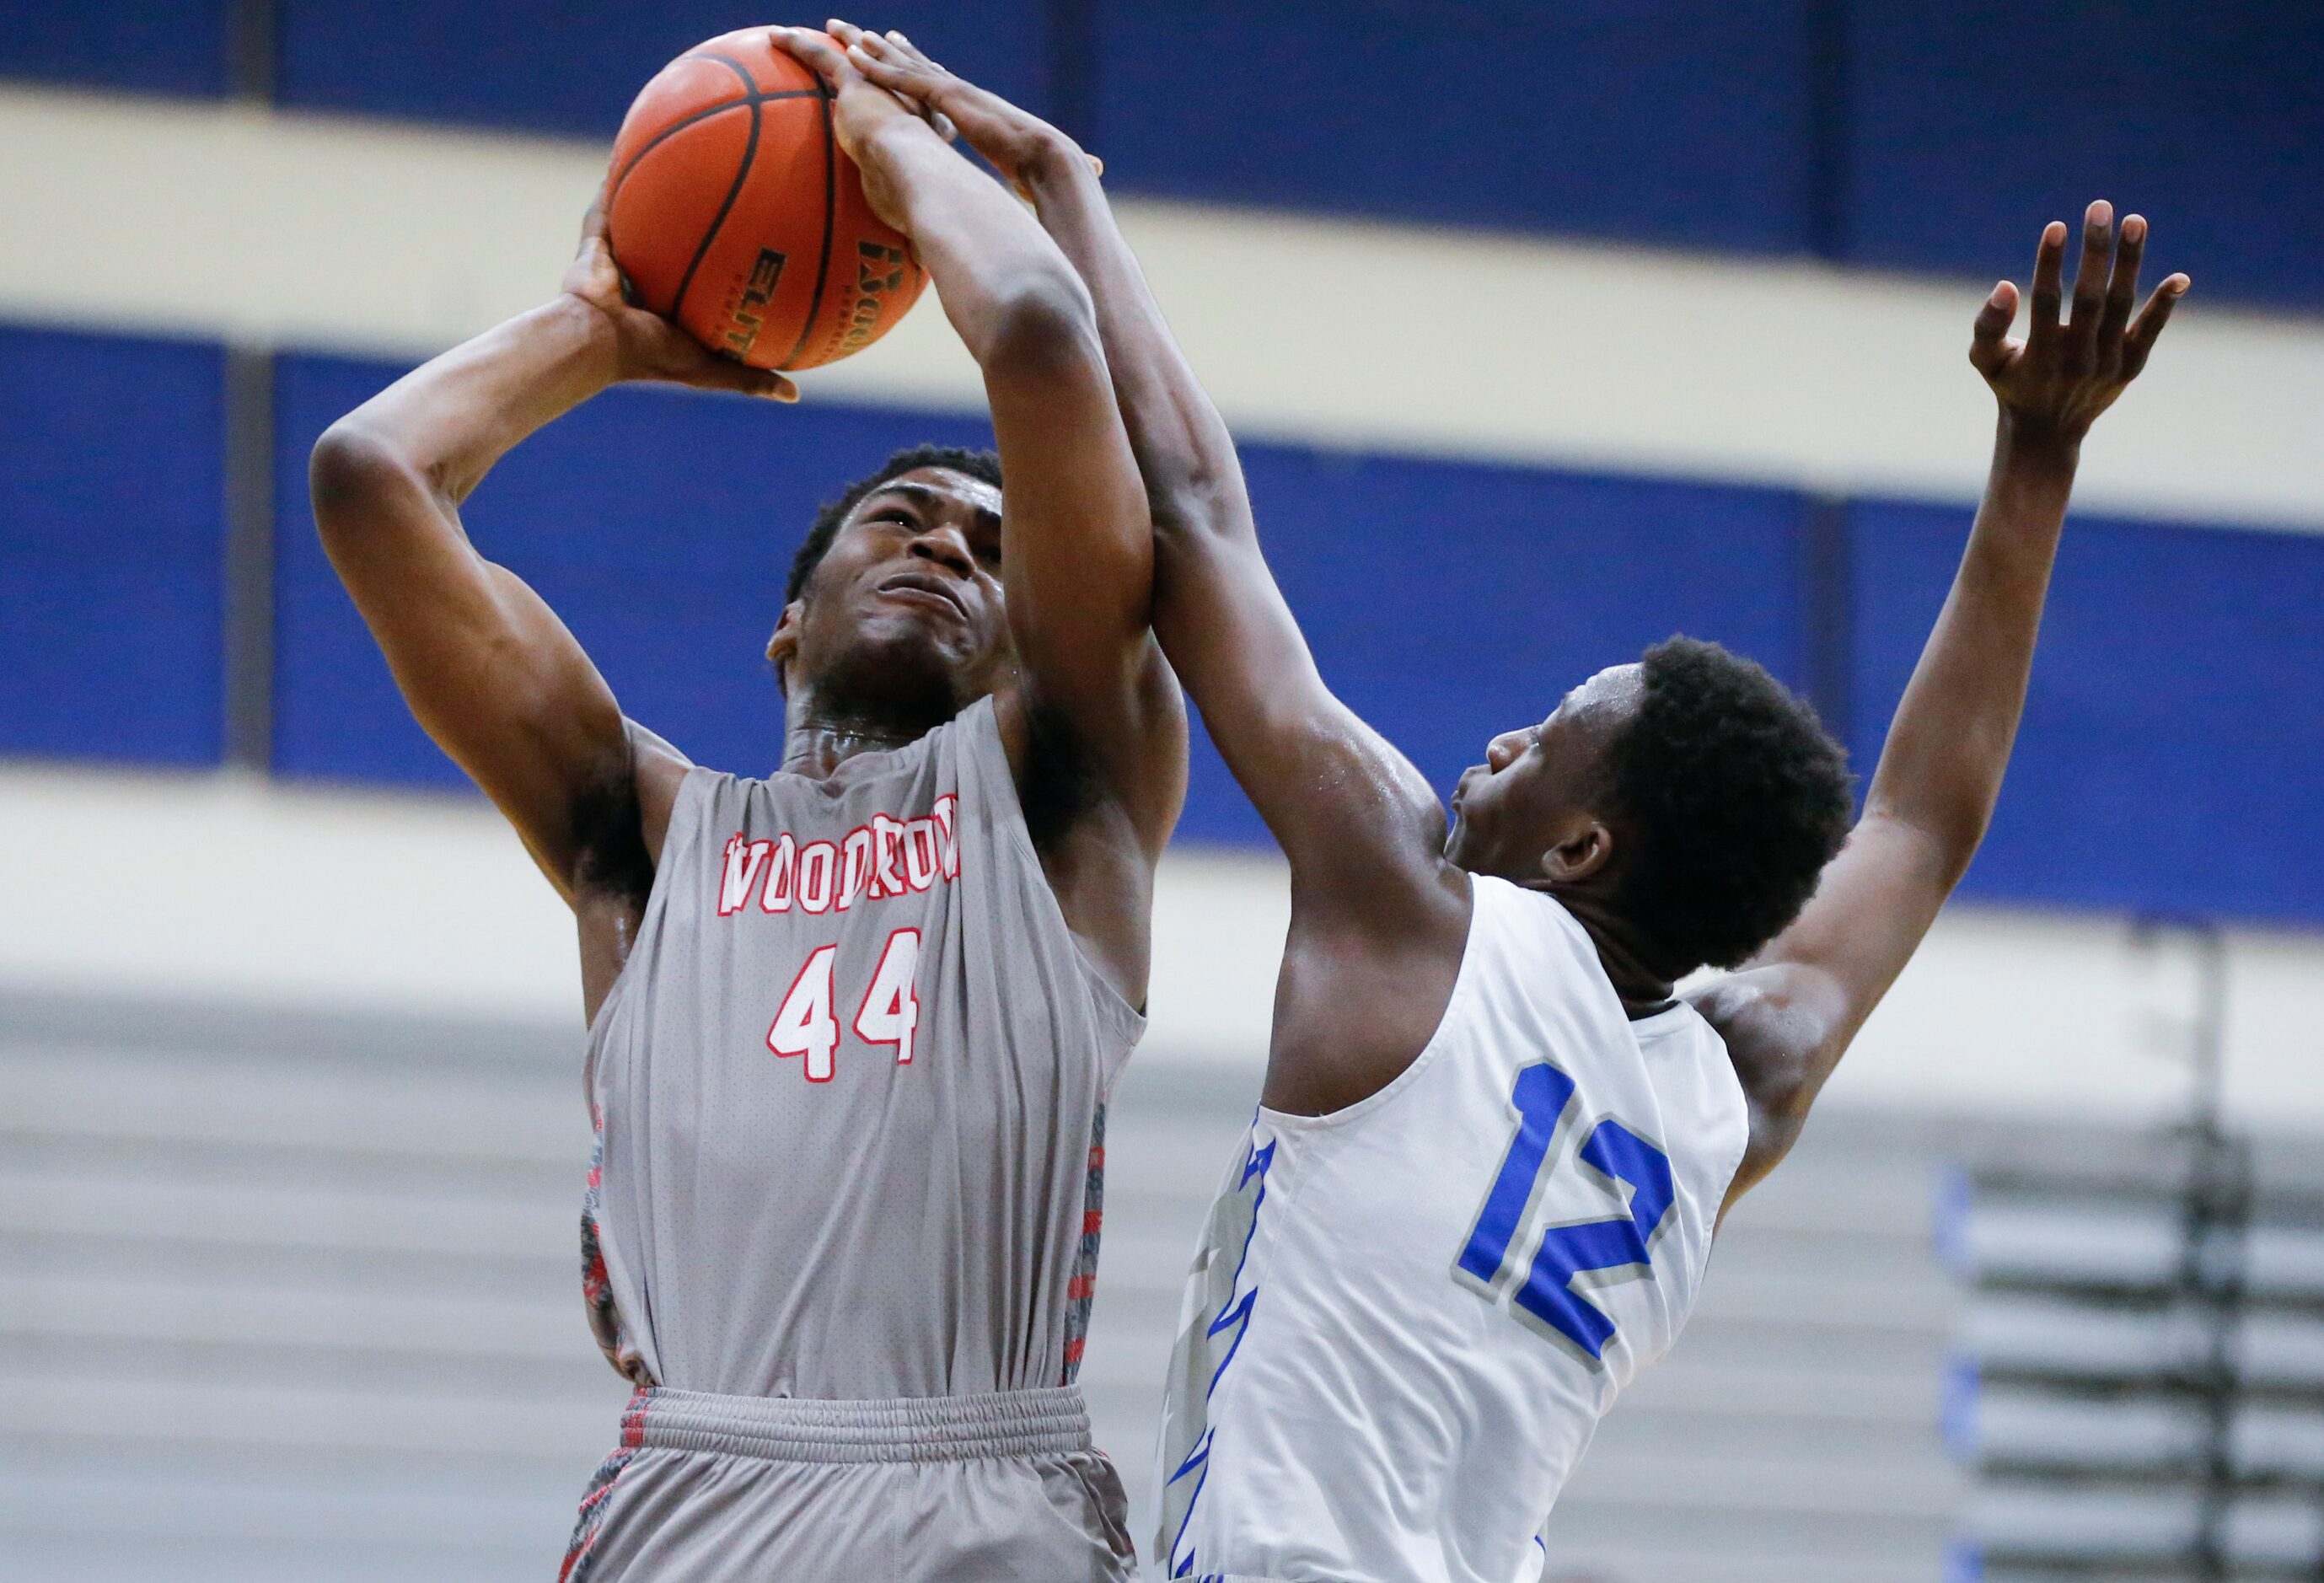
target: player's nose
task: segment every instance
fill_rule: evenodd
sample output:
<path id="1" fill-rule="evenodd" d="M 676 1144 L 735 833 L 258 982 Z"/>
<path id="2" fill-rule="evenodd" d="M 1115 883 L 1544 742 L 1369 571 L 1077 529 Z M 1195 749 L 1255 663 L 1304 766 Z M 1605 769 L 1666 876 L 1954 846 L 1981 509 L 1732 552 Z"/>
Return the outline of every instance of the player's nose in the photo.
<path id="1" fill-rule="evenodd" d="M 964 538 L 957 529 L 948 525 L 936 525 L 924 529 L 908 544 L 908 553 L 917 557 L 936 562 L 959 576 L 967 577 L 973 574 L 974 561 Z"/>
<path id="2" fill-rule="evenodd" d="M 1514 760 L 1522 748 L 1525 732 L 1513 731 L 1501 733 L 1489 740 L 1487 750 L 1487 764 L 1491 770 L 1498 773 Z"/>

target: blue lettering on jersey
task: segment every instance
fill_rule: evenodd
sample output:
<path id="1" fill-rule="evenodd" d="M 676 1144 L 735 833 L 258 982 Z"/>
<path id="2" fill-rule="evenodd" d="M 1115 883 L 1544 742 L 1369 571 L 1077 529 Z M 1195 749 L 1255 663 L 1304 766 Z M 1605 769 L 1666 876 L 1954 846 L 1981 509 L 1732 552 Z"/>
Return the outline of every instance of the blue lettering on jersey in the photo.
<path id="1" fill-rule="evenodd" d="M 1609 1117 L 1591 1128 L 1576 1155 L 1618 1205 L 1630 1190 L 1624 1215 L 1545 1228 L 1524 1282 L 1510 1299 L 1517 1316 L 1572 1348 L 1591 1367 L 1599 1367 L 1617 1327 L 1604 1311 L 1575 1287 L 1582 1276 L 1596 1276 L 1595 1286 L 1636 1275 L 1651 1276 L 1651 1243 L 1675 1204 L 1675 1186 L 1667 1154 L 1622 1123 Z M 1572 1078 L 1546 1062 L 1520 1069 L 1510 1096 L 1519 1121 L 1471 1235 L 1454 1263 L 1455 1278 L 1490 1300 L 1498 1300 L 1509 1252 L 1536 1196 L 1576 1087 Z"/>

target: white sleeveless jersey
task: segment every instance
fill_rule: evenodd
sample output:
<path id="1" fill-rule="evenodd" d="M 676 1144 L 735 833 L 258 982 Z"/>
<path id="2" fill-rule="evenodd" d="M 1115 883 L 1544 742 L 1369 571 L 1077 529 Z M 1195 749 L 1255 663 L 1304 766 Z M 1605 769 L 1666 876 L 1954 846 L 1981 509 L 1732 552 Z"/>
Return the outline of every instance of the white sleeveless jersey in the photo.
<path id="1" fill-rule="evenodd" d="M 1722 1041 L 1690 1006 L 1629 1021 L 1582 927 L 1551 897 L 1480 876 L 1463 957 L 1442 1024 L 1412 1066 L 1375 1096 L 1321 1118 L 1259 1111 L 1213 1210 L 1190 1275 L 1164 1414 L 1155 1553 L 1167 1576 L 1368 1583 L 1516 1583 L 1540 1571 L 1539 1529 L 1616 1393 L 1674 1341 L 1700 1288 L 1719 1209 L 1747 1144 L 1746 1102 Z"/>

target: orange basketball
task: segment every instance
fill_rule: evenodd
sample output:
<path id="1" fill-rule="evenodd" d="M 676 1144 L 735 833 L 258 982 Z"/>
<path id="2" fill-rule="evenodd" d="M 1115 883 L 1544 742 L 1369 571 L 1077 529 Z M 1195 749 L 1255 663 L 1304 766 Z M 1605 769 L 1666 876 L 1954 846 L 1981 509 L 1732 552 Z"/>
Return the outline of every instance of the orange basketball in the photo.
<path id="1" fill-rule="evenodd" d="M 915 302 L 927 279 L 906 238 L 872 216 L 857 170 L 834 140 L 830 100 L 811 70 L 774 46 L 762 27 L 725 33 L 696 46 L 662 69 L 637 96 L 617 136 L 608 178 L 606 213 L 611 248 L 641 306 L 671 318 L 710 348 L 758 368 L 788 370 L 815 367 L 857 352 L 887 332 Z"/>

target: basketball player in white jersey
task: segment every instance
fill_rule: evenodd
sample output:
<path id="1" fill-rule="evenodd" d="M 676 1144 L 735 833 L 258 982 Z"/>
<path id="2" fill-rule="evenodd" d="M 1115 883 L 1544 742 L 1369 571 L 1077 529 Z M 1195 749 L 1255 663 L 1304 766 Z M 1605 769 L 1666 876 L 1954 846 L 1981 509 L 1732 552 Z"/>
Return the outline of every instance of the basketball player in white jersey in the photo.
<path id="1" fill-rule="evenodd" d="M 765 1578 L 1113 1579 L 1132 1558 L 1118 1477 L 1091 1441 L 1074 1378 L 1093 1275 L 1104 1100 L 1142 1024 L 1151 876 L 1184 794 L 1185 706 L 1150 631 L 1151 528 L 1084 285 L 1053 243 L 1010 197 L 815 35 L 768 35 L 818 70 L 875 210 L 909 235 L 985 381 L 1007 485 L 990 456 L 908 452 L 827 509 L 798 557 L 770 647 L 787 703 L 779 771 L 757 779 L 698 768 L 632 721 L 568 631 L 530 588 L 470 544 L 460 508 L 498 459 L 531 432 L 616 381 L 650 378 L 787 398 L 788 382 L 715 360 L 664 322 L 628 307 L 600 227 L 594 225 L 558 298 L 412 373 L 337 424 L 314 452 L 314 501 L 322 538 L 420 722 L 501 808 L 577 918 L 598 1149 L 585 1215 L 585 1287 L 601 1344 L 638 1391 L 588 1496 L 562 1575 L 577 1582 L 753 1583 Z"/>
<path id="2" fill-rule="evenodd" d="M 1714 646 L 1674 639 L 1569 691 L 1544 720 L 1496 736 L 1445 813 L 1419 773 L 1328 692 L 1261 557 L 1231 439 L 1169 335 L 1079 151 L 1048 127 L 935 68 L 900 38 L 852 37 L 866 74 L 939 113 L 1026 191 L 1093 290 L 1121 406 L 1148 485 L 1157 543 L 1157 629 L 1222 751 L 1290 859 L 1293 910 L 1260 1110 L 1226 1179 L 1193 1272 L 1166 1411 L 1155 1559 L 1170 1577 L 1505 1583 L 1539 1571 L 1537 1531 L 1620 1385 L 1672 1344 L 1694 1300 L 1720 1215 L 1789 1151 L 1820 1087 L 1923 936 L 1981 840 L 2008 758 L 2082 434 L 2139 371 L 2187 281 L 2173 275 L 2133 318 L 2144 221 L 2090 207 L 2070 319 L 2060 322 L 2065 225 L 2046 228 L 2037 254 L 2028 339 L 2007 339 L 2018 292 L 2005 281 L 1978 315 L 1969 354 L 2001 403 L 1993 472 L 1952 592 L 1901 704 L 1853 833 L 1842 750 L 1764 670 Z M 1689 997 L 1674 983 L 1706 963 L 1739 971 Z M 1543 619 L 1555 619 L 1554 569 L 1513 567 L 1544 584 Z"/>

